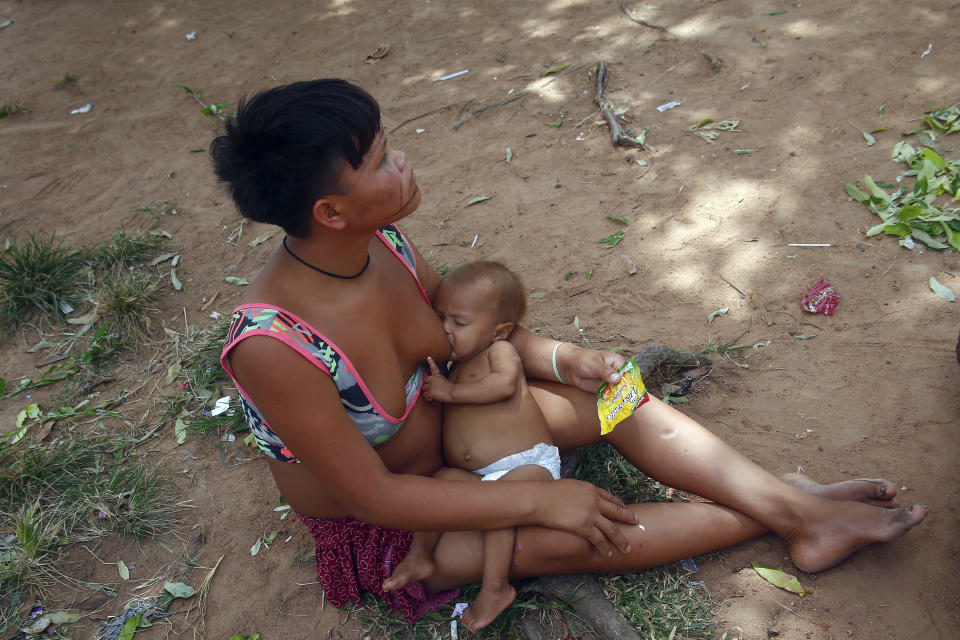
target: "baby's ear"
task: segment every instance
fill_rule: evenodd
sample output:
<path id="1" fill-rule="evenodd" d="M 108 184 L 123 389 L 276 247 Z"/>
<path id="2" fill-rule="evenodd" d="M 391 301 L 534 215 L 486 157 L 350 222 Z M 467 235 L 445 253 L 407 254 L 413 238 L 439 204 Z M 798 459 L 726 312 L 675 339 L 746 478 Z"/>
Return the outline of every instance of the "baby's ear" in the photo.
<path id="1" fill-rule="evenodd" d="M 509 337 L 515 327 L 515 323 L 510 321 L 506 321 L 501 323 L 500 323 L 495 326 L 494 341 L 505 340 Z"/>

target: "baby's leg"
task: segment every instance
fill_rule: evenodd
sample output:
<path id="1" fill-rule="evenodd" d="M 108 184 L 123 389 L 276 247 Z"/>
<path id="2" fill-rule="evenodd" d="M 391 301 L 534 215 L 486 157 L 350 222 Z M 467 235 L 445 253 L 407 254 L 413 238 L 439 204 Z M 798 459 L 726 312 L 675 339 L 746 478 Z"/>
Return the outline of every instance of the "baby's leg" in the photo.
<path id="1" fill-rule="evenodd" d="M 514 551 L 516 532 L 515 528 L 485 531 L 483 535 L 483 572 L 480 592 L 475 600 L 462 615 L 463 624 L 471 631 L 475 632 L 491 623 L 496 617 L 512 603 L 516 596 L 515 589 L 509 584 L 508 576 Z M 527 465 L 514 469 L 503 476 L 497 481 L 530 481 L 553 480 L 552 474 L 544 468 L 536 465 Z"/>
<path id="2" fill-rule="evenodd" d="M 432 555 L 443 532 L 433 532 L 419 531 L 414 533 L 409 552 L 395 568 L 391 576 L 383 582 L 382 589 L 386 592 L 395 591 L 403 588 L 409 583 L 425 579 L 431 576 L 437 568 Z M 470 472 L 452 468 L 444 468 L 436 473 L 435 477 L 448 480 L 477 481 L 477 476 Z"/>

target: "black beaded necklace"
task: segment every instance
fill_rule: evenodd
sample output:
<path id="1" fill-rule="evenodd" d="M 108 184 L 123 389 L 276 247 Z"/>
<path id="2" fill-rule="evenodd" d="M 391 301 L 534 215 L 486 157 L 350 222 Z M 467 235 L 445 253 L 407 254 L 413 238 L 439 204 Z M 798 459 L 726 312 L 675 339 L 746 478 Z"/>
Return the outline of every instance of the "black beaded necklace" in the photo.
<path id="1" fill-rule="evenodd" d="M 370 263 L 370 256 L 369 251 L 366 262 L 362 269 L 357 273 L 353 275 L 342 275 L 330 272 L 313 265 L 307 262 L 295 254 L 287 245 L 286 235 L 281 243 L 289 255 L 302 264 L 312 269 L 325 275 L 341 279 L 355 279 L 362 275 L 366 270 Z"/>

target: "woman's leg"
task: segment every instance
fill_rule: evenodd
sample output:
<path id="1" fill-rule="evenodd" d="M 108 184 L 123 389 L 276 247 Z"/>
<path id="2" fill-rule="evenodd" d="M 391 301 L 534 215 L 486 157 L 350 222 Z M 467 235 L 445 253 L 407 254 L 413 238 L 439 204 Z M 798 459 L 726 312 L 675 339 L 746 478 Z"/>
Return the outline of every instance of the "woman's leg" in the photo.
<path id="1" fill-rule="evenodd" d="M 763 533 L 766 529 L 755 521 L 731 509 L 711 503 L 647 503 L 628 506 L 639 516 L 640 526 L 619 525 L 633 548 L 629 554 L 601 555 L 584 539 L 569 533 L 538 527 L 522 527 L 517 529 L 517 539 L 510 576 L 514 578 L 577 572 L 604 572 L 623 573 L 652 567 L 726 547 Z M 483 532 L 454 532 L 443 534 L 434 555 L 438 570 L 423 584 L 433 590 L 441 590 L 479 580 L 482 572 L 483 558 Z"/>
<path id="2" fill-rule="evenodd" d="M 663 483 L 710 499 L 754 520 L 759 529 L 771 529 L 787 541 L 794 564 L 806 571 L 819 571 L 835 564 L 866 544 L 894 539 L 921 521 L 926 514 L 926 506 L 918 505 L 904 509 L 883 509 L 856 502 L 826 499 L 780 480 L 751 461 L 691 419 L 652 397 L 630 418 L 622 422 L 606 437 L 632 464 Z M 531 390 L 546 418 L 558 447 L 567 449 L 600 440 L 595 397 L 572 387 L 533 380 Z"/>

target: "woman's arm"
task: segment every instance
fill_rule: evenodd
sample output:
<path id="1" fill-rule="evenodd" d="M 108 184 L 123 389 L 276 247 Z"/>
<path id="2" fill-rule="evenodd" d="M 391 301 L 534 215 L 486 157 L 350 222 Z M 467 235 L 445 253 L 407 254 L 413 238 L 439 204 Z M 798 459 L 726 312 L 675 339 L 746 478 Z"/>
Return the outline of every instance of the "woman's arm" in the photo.
<path id="1" fill-rule="evenodd" d="M 592 394 L 603 381 L 615 383 L 620 379 L 616 370 L 626 361 L 623 356 L 611 352 L 586 349 L 570 343 L 559 343 L 555 340 L 535 334 L 518 325 L 511 334 L 510 340 L 520 355 L 526 377 L 561 382 L 575 386 Z"/>
<path id="2" fill-rule="evenodd" d="M 254 336 L 237 345 L 230 355 L 235 374 L 268 423 L 350 516 L 381 526 L 401 529 L 450 531 L 497 529 L 532 523 L 577 533 L 591 542 L 601 553 L 610 554 L 614 546 L 626 552 L 628 544 L 612 521 L 635 523 L 635 517 L 612 495 L 589 484 L 571 480 L 554 482 L 462 483 L 390 472 L 344 412 L 338 393 L 330 378 L 289 348 L 272 339 Z"/>

